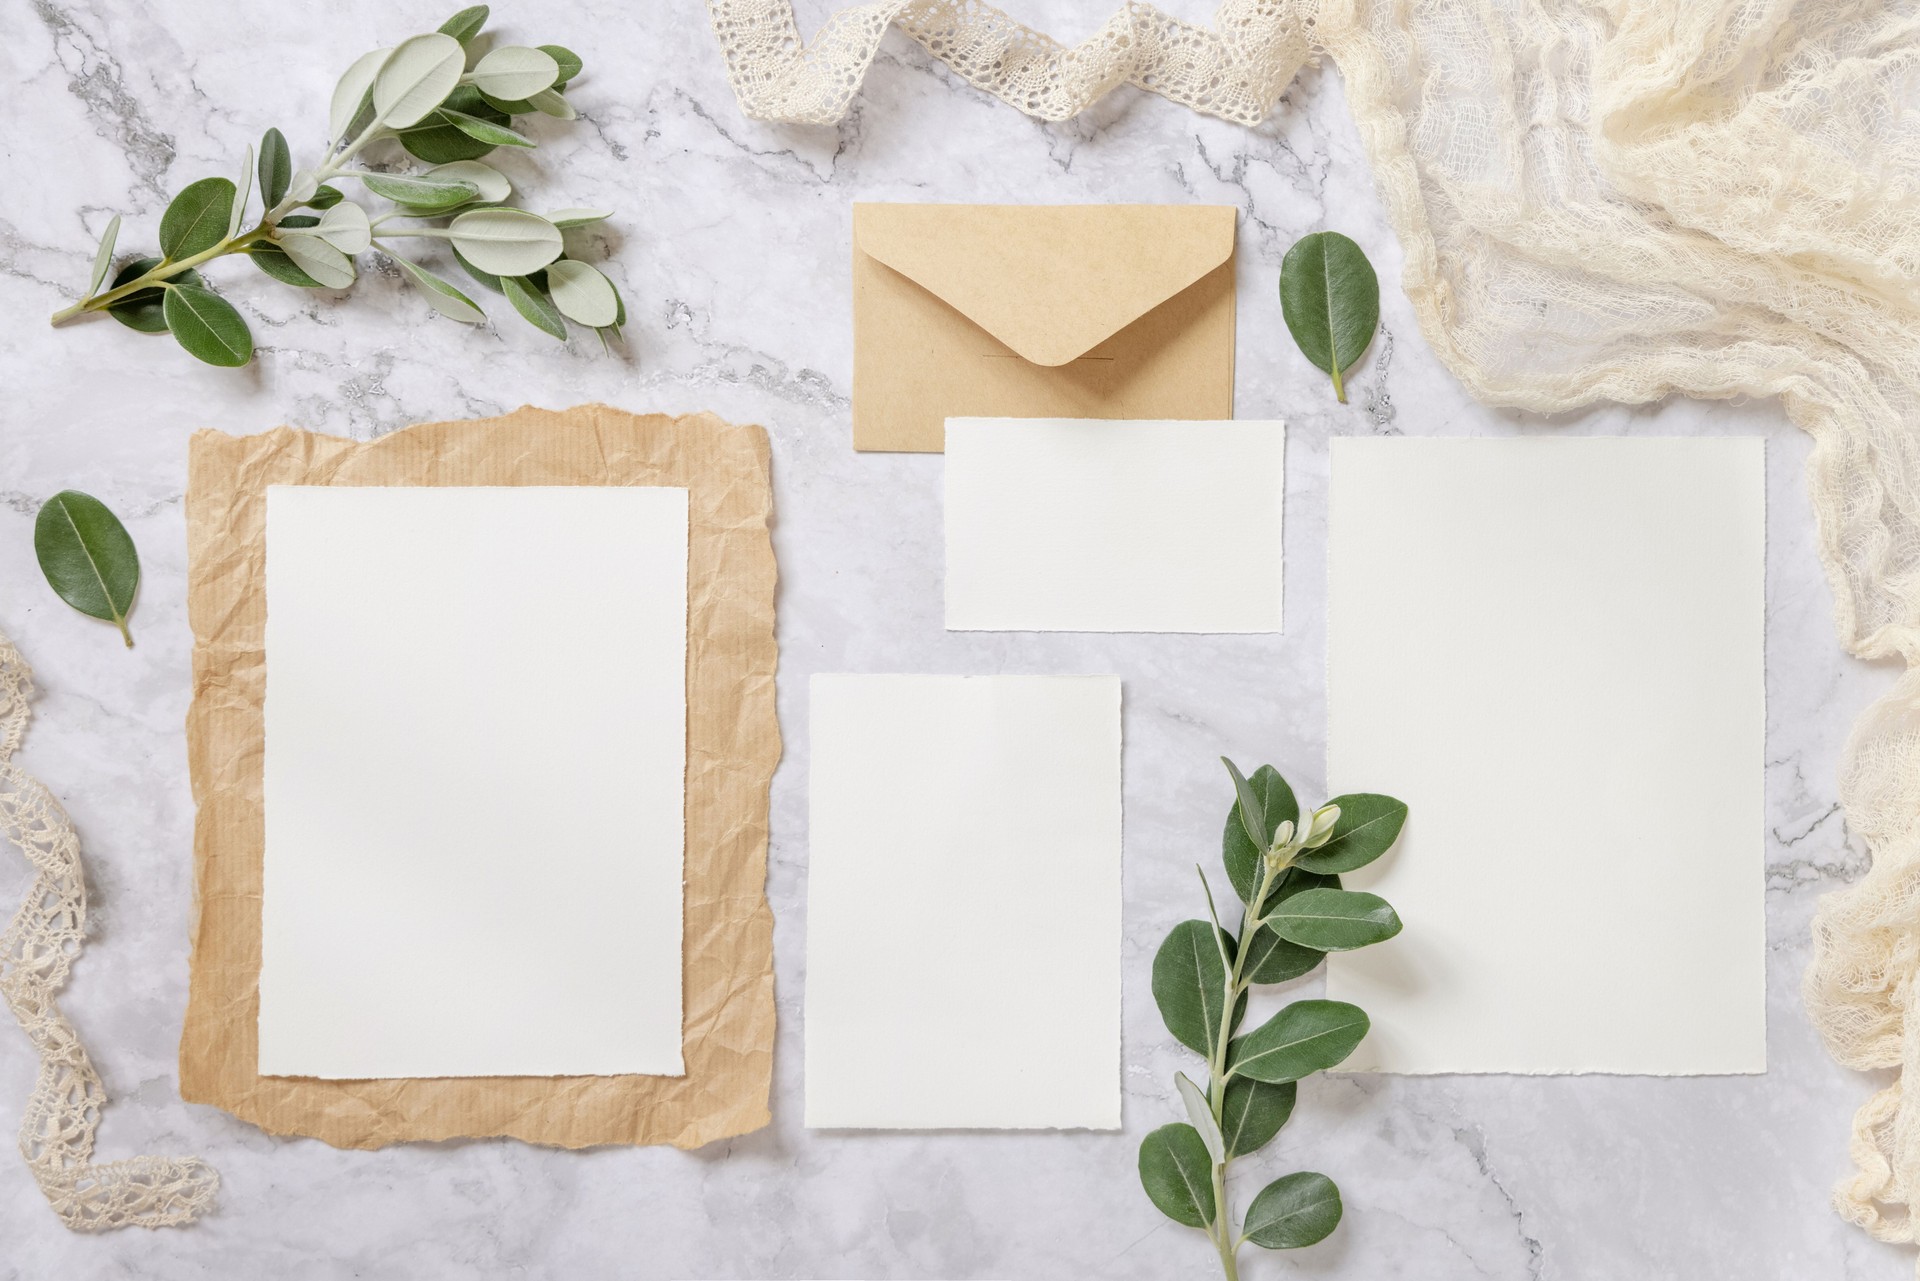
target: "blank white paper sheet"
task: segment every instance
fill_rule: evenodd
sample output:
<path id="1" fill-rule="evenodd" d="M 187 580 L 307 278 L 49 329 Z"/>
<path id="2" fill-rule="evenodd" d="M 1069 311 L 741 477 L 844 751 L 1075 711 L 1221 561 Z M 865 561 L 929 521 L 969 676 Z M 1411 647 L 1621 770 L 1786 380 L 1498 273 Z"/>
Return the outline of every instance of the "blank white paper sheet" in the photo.
<path id="1" fill-rule="evenodd" d="M 805 1000 L 805 1124 L 817 1128 L 1119 1128 L 1121 1117 L 1121 688 L 1117 676 L 815 675 L 811 681 L 810 819 Z"/>
<path id="2" fill-rule="evenodd" d="M 1366 1008 L 1374 1028 L 1345 1068 L 1408 1073 L 1728 1074 L 1764 1072 L 1764 451 L 1761 439 L 1385 439 L 1334 439 L 1329 544 L 1329 774 L 1332 791 L 1387 792 L 1411 808 L 1399 846 L 1346 883 L 1384 895 L 1404 918 L 1404 933 L 1385 944 L 1329 958 L 1328 995 Z"/>
<path id="3" fill-rule="evenodd" d="M 681 966 L 688 507 L 685 489 L 630 487 L 275 487 L 268 489 L 264 899 L 258 1066 L 261 1075 L 336 1078 L 681 1074 Z"/>
<path id="4" fill-rule="evenodd" d="M 945 456 L 946 624 L 950 630 L 990 630 L 1241 633 L 1281 631 L 1284 428 L 1280 422 L 948 419 Z"/>

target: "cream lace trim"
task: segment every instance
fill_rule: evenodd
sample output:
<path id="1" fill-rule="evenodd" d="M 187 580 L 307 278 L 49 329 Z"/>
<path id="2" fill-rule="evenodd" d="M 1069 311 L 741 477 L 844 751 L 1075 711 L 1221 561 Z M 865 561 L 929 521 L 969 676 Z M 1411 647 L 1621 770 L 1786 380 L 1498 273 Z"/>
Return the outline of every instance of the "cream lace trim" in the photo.
<path id="1" fill-rule="evenodd" d="M 12 762 L 30 719 L 31 672 L 8 638 L 0 634 L 0 833 L 27 858 L 36 874 L 25 899 L 0 940 L 0 993 L 39 1054 L 42 1065 L 19 1132 L 21 1153 L 59 1218 L 70 1230 L 95 1232 L 130 1226 L 156 1227 L 188 1223 L 210 1208 L 219 1182 L 215 1171 L 198 1159 L 141 1156 L 105 1164 L 91 1164 L 95 1132 L 107 1097 L 99 1077 L 54 998 L 80 949 L 86 918 L 86 891 L 77 837 L 64 811 L 44 787 Z"/>
<path id="2" fill-rule="evenodd" d="M 1835 1192 L 1839 1211 L 1881 1239 L 1913 1241 L 1920 1186 L 1920 1089 L 1907 1093 L 1903 1075 L 1920 1065 L 1920 665 L 1920 134 L 1920 14 L 1912 0 L 1428 0 L 1226 0 L 1208 30 L 1130 2 L 1084 44 L 1068 48 L 973 0 L 895 0 L 846 9 L 803 44 L 787 0 L 708 0 L 730 79 L 747 115 L 823 125 L 843 116 L 889 24 L 900 27 L 971 82 L 1035 117 L 1065 119 L 1118 85 L 1133 84 L 1230 121 L 1258 123 L 1305 60 L 1323 53 L 1335 60 L 1405 258 L 1404 284 L 1429 343 L 1479 399 L 1546 412 L 1602 401 L 1776 396 L 1815 443 L 1807 475 L 1841 640 L 1854 655 L 1904 659 L 1909 674 L 1861 716 L 1842 765 L 1841 794 L 1850 830 L 1873 850 L 1871 872 L 1822 900 L 1804 993 L 1809 1013 L 1837 1060 L 1853 1068 L 1902 1068 L 1855 1116 L 1852 1153 L 1859 1171 Z"/>

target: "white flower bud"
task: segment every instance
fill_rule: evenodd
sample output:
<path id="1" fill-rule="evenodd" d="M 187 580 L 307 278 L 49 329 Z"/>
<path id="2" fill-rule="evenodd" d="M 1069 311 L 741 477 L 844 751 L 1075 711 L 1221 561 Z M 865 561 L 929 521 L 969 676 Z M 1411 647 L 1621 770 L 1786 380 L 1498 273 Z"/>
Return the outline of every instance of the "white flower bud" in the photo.
<path id="1" fill-rule="evenodd" d="M 1330 838 L 1341 813 L 1339 805 L 1328 804 L 1313 813 L 1309 830 L 1303 842 L 1303 848 L 1316 849 L 1324 845 Z"/>
<path id="2" fill-rule="evenodd" d="M 1270 846 L 1270 853 L 1278 852 L 1290 844 L 1293 838 L 1295 826 L 1291 820 L 1280 822 L 1275 832 L 1273 840 Z"/>

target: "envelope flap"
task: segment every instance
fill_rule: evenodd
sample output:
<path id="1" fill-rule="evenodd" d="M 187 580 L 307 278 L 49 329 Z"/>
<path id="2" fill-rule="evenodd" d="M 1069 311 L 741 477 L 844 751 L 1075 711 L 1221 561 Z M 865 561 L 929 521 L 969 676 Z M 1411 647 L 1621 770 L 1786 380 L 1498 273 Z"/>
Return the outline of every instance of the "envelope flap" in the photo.
<path id="1" fill-rule="evenodd" d="M 1233 252 L 1236 210 L 1230 206 L 1108 205 L 1044 206 L 855 204 L 854 241 L 857 249 L 929 290 L 1027 360 L 1046 367 L 1067 364 L 1229 260 Z"/>

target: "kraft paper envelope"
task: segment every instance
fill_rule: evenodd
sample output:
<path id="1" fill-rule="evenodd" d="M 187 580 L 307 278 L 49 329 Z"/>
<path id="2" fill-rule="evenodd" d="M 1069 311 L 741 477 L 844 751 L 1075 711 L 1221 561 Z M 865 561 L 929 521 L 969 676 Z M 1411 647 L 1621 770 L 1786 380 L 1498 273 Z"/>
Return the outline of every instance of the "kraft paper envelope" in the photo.
<path id="1" fill-rule="evenodd" d="M 1230 419 L 1233 415 L 1235 209 L 1229 206 L 1090 205 L 1042 206 L 855 204 L 853 217 L 854 353 L 853 438 L 858 450 L 940 452 L 947 417 L 1025 417 L 1129 419 Z"/>

